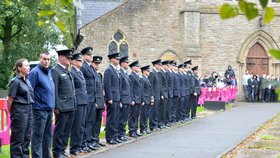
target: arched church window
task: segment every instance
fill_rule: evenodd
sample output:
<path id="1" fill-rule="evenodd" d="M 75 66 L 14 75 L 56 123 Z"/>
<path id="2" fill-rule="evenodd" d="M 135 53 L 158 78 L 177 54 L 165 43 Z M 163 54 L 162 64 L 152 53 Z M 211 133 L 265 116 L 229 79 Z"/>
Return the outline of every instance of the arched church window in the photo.
<path id="1" fill-rule="evenodd" d="M 119 52 L 121 57 L 129 55 L 128 54 L 128 43 L 125 36 L 124 35 L 121 31 L 117 31 L 113 36 L 109 44 L 109 47 L 108 54 L 110 54 L 114 53 Z"/>

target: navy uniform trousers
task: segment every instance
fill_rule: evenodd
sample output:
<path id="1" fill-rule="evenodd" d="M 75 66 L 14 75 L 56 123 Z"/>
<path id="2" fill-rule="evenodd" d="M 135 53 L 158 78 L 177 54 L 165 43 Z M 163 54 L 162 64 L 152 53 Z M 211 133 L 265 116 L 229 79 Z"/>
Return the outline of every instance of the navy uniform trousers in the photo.
<path id="1" fill-rule="evenodd" d="M 32 119 L 31 115 L 32 110 L 31 109 L 31 104 L 27 105 L 18 104 L 13 102 L 11 110 L 11 132 L 12 130 L 10 141 L 10 148 L 11 158 L 29 158 L 29 147 L 31 136 L 31 123 Z"/>
<path id="2" fill-rule="evenodd" d="M 120 103 L 115 101 L 111 104 L 106 103 L 107 108 L 106 125 L 106 138 L 107 142 L 113 140 L 115 140 L 118 136 L 118 120 L 120 108 Z"/>
<path id="3" fill-rule="evenodd" d="M 130 104 L 122 104 L 122 108 L 120 108 L 119 122 L 118 131 L 118 137 L 124 137 L 125 135 L 126 130 L 125 128 L 127 124 L 128 120 L 129 113 L 131 106 Z"/>
<path id="4" fill-rule="evenodd" d="M 138 122 L 140 107 L 142 105 L 135 103 L 134 105 L 130 107 L 129 117 L 128 121 L 129 129 L 129 134 L 133 134 L 134 133 L 136 134 L 138 127 Z"/>

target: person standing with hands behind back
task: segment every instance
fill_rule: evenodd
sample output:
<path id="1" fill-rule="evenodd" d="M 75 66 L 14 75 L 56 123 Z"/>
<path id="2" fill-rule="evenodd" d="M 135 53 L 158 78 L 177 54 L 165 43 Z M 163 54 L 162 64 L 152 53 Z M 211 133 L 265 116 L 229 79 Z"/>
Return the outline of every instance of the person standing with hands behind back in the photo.
<path id="1" fill-rule="evenodd" d="M 29 147 L 31 136 L 31 125 L 32 117 L 31 119 L 32 113 L 31 115 L 32 109 L 32 103 L 34 103 L 34 92 L 32 87 L 30 81 L 26 78 L 30 71 L 29 63 L 27 59 L 19 59 L 15 65 L 14 71 L 16 71 L 16 76 L 12 80 L 9 85 L 9 90 L 7 104 L 8 102 L 8 110 L 10 114 L 11 122 L 11 127 L 10 150 L 10 158 L 29 158 Z"/>

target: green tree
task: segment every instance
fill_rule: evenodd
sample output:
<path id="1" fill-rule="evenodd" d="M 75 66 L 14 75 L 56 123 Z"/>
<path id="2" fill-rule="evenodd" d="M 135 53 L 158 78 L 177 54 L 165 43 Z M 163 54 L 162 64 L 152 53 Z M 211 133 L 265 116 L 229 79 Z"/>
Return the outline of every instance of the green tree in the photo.
<path id="1" fill-rule="evenodd" d="M 0 1 L 0 89 L 6 89 L 9 79 L 12 75 L 12 69 L 16 60 L 20 58 L 26 58 L 29 60 L 38 60 L 38 54 L 43 50 L 49 49 L 56 44 L 63 44 L 73 48 L 74 26 L 74 22 L 73 18 L 75 9 L 73 6 L 72 1 L 62 0 L 57 1 L 51 0 L 6 0 L 4 1 Z M 47 14 L 43 14 L 47 11 Z M 65 14 L 61 13 L 65 11 Z"/>

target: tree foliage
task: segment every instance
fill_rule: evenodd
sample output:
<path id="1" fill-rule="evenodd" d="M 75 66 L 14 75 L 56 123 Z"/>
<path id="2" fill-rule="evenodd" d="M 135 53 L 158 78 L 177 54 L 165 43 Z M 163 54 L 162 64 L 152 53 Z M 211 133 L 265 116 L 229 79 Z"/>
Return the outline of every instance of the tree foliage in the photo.
<path id="1" fill-rule="evenodd" d="M 73 20 L 74 12 L 75 11 L 71 0 L 2 0 L 0 3 L 0 89 L 6 89 L 11 75 L 12 77 L 12 69 L 16 60 L 20 58 L 26 58 L 29 60 L 38 60 L 38 54 L 42 51 L 48 49 L 57 44 L 63 44 L 73 48 L 74 24 L 75 20 Z"/>
<path id="2" fill-rule="evenodd" d="M 240 14 L 241 13 L 243 13 L 248 20 L 251 20 L 255 18 L 260 15 L 260 10 L 263 10 L 262 18 L 264 24 L 268 24 L 273 20 L 275 15 L 275 9 L 269 6 L 268 5 L 269 0 L 259 0 L 259 2 L 261 9 L 259 9 L 257 4 L 252 2 L 248 2 L 245 0 L 239 0 L 237 6 L 235 5 L 231 5 L 227 3 L 223 4 L 220 9 L 220 16 L 222 19 L 226 19 L 233 18 Z M 277 59 L 280 59 L 280 50 L 270 50 L 269 53 Z M 280 2 L 280 0 L 275 1 L 278 2 Z"/>

